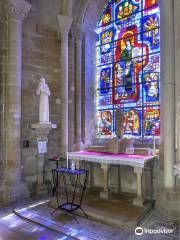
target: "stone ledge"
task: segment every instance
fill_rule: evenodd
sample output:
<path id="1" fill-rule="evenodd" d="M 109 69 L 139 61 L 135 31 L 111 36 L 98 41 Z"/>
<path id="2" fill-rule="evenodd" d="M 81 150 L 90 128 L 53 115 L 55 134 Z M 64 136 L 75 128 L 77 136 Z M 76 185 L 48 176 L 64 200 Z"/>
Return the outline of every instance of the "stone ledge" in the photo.
<path id="1" fill-rule="evenodd" d="M 53 129 L 51 128 L 56 129 L 57 128 L 57 124 L 56 124 L 49 122 L 45 123 L 47 122 L 42 122 L 44 123 L 39 123 L 31 124 L 31 128 L 34 129 Z"/>

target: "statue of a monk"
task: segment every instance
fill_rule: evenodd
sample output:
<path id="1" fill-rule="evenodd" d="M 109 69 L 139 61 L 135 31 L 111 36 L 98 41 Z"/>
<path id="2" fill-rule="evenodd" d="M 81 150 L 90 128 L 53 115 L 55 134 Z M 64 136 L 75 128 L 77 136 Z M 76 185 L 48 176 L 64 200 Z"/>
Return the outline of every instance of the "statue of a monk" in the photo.
<path id="1" fill-rule="evenodd" d="M 39 84 L 37 91 L 37 95 L 41 96 L 39 98 L 39 122 L 42 123 L 49 122 L 49 101 L 50 91 L 48 86 L 44 78 L 41 78 Z"/>

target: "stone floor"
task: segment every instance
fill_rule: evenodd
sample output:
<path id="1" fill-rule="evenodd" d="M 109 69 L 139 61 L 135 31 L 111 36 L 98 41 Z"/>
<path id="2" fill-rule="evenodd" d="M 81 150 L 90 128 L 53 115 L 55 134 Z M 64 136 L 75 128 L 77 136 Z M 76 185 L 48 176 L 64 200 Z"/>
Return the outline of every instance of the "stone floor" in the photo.
<path id="1" fill-rule="evenodd" d="M 141 236 L 135 234 L 135 227 L 119 228 L 95 221 L 94 220 L 76 216 L 78 223 L 76 221 L 72 216 L 58 210 L 52 215 L 53 210 L 49 205 L 49 199 L 43 199 L 29 202 L 22 202 L 10 208 L 2 209 L 0 212 L 0 240 L 37 240 L 35 239 L 44 240 L 69 240 L 73 239 L 86 240 L 147 240 L 157 240 L 180 239 L 178 223 L 171 222 L 166 220 L 155 210 L 151 210 L 144 218 L 140 225 L 143 228 L 144 232 Z M 159 230 L 167 229 L 172 232 L 165 234 L 161 233 L 151 234 L 153 233 L 146 233 L 146 231 Z"/>
<path id="2" fill-rule="evenodd" d="M 90 191 L 87 191 L 84 197 L 83 202 L 83 206 L 85 209 L 87 214 L 91 217 L 96 220 L 99 220 L 111 225 L 122 228 L 133 227 L 137 226 L 141 219 L 152 207 L 152 201 L 147 201 L 144 203 L 144 207 L 140 207 L 140 208 L 133 205 L 133 201 L 136 196 L 137 195 L 132 194 L 122 193 L 122 192 L 118 194 L 111 194 L 111 195 L 108 200 L 103 199 L 99 198 L 100 193 L 99 190 L 94 188 Z"/>

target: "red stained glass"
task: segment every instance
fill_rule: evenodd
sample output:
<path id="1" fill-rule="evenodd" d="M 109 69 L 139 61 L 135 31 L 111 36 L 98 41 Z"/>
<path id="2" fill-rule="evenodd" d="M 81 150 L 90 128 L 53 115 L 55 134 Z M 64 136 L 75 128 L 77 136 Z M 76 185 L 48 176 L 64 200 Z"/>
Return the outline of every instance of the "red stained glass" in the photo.
<path id="1" fill-rule="evenodd" d="M 159 0 L 146 0 L 145 3 L 145 9 L 155 7 L 157 7 L 158 1 Z"/>

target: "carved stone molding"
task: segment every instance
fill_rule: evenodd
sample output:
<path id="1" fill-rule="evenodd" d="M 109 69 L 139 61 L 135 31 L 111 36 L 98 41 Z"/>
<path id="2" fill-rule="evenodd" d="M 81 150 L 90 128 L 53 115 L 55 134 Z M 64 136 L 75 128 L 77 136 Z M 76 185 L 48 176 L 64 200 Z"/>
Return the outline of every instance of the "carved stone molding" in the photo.
<path id="1" fill-rule="evenodd" d="M 60 31 L 61 37 L 67 37 L 71 26 L 73 20 L 72 17 L 60 15 L 57 16 L 59 29 Z"/>
<path id="2" fill-rule="evenodd" d="M 28 2 L 24 0 L 3 0 L 2 2 L 2 6 L 6 20 L 10 20 L 14 19 L 22 21 L 25 17 L 26 18 L 31 8 L 31 4 Z"/>

